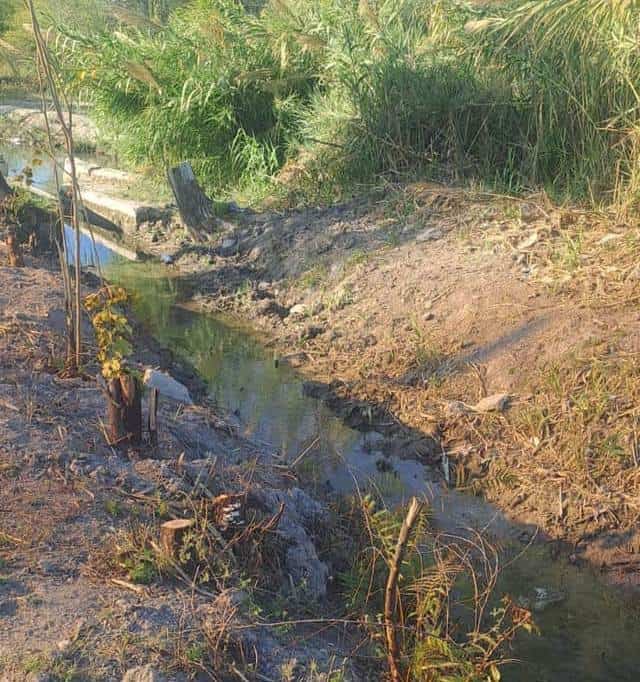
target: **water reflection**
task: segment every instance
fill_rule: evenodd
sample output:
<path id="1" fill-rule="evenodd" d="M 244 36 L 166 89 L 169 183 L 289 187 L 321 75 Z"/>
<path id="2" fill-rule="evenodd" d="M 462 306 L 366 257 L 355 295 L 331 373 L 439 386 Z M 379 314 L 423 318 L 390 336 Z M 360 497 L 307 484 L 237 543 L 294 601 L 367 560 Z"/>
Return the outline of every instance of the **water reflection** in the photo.
<path id="1" fill-rule="evenodd" d="M 98 241 L 95 241 L 88 235 L 82 232 L 80 242 L 80 262 L 82 267 L 97 269 L 98 267 L 106 266 L 124 260 L 123 258 L 112 251 L 109 247 Z M 68 262 L 72 264 L 75 263 L 76 246 L 76 238 L 75 231 L 69 225 L 65 225 L 64 231 Z"/>
<path id="2" fill-rule="evenodd" d="M 23 174 L 26 168 L 30 168 L 32 172 L 32 184 L 36 187 L 52 193 L 56 192 L 56 184 L 55 180 L 56 166 L 52 159 L 46 155 L 30 148 L 26 148 L 18 145 L 5 145 L 0 148 L 0 152 L 4 160 L 5 177 L 17 176 Z"/>

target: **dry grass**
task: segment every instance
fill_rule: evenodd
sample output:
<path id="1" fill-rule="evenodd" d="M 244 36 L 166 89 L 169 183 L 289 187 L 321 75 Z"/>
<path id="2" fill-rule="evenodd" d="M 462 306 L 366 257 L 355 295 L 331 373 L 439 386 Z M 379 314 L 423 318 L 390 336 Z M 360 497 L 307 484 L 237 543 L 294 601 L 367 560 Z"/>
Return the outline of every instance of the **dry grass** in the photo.
<path id="1" fill-rule="evenodd" d="M 530 400 L 503 416 L 462 418 L 448 433 L 449 437 L 475 443 L 458 460 L 458 466 L 466 469 L 469 475 L 458 473 L 458 481 L 516 511 L 533 510 L 545 528 L 558 537 L 574 541 L 593 533 L 633 531 L 640 516 L 640 473 L 638 443 L 638 419 L 640 411 L 640 373 L 637 353 L 613 352 L 605 348 L 594 348 L 591 354 L 571 357 L 548 368 L 533 386 Z M 635 551 L 633 535 L 628 550 Z"/>

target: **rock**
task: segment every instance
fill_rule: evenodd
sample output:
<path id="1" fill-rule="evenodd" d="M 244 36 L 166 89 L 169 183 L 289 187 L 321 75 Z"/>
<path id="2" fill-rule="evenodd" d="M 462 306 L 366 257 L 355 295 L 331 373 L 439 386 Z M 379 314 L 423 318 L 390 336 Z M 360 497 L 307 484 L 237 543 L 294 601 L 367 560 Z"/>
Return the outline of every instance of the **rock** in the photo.
<path id="1" fill-rule="evenodd" d="M 237 248 L 237 243 L 235 239 L 225 238 L 222 242 L 220 249 L 220 255 L 224 256 L 228 256 L 232 255 L 236 252 Z"/>
<path id="2" fill-rule="evenodd" d="M 46 575 L 55 575 L 58 571 L 58 567 L 55 562 L 50 561 L 43 559 L 38 562 L 39 567 L 42 572 Z"/>
<path id="3" fill-rule="evenodd" d="M 461 401 L 457 401 L 448 401 L 445 405 L 444 409 L 447 416 L 450 417 L 457 417 L 470 414 L 472 410 L 468 405 Z"/>
<path id="4" fill-rule="evenodd" d="M 517 249 L 521 251 L 525 250 L 531 247 L 537 243 L 538 239 L 538 233 L 534 231 L 531 235 L 522 241 L 517 245 Z"/>
<path id="5" fill-rule="evenodd" d="M 315 325 L 311 324 L 305 326 L 301 331 L 299 337 L 301 341 L 307 340 L 311 340 L 324 333 L 325 327 L 321 325 Z"/>
<path id="6" fill-rule="evenodd" d="M 559 603 L 565 600 L 566 595 L 561 592 L 542 587 L 536 587 L 533 591 L 532 595 L 527 597 L 520 597 L 517 602 L 524 607 L 530 609 L 534 612 L 542 612 L 551 606 Z"/>
<path id="7" fill-rule="evenodd" d="M 287 491 L 255 488 L 250 495 L 272 514 L 277 512 L 284 503 L 284 511 L 281 515 L 277 530 L 279 535 L 289 544 L 285 558 L 285 569 L 290 575 L 296 590 L 313 600 L 326 598 L 329 573 L 326 564 L 319 559 L 314 545 L 306 529 L 308 527 L 319 528 L 326 524 L 327 512 L 322 506 L 297 487 Z"/>
<path id="8" fill-rule="evenodd" d="M 252 248 L 248 255 L 248 257 L 251 261 L 255 261 L 257 260 L 263 255 L 264 251 L 263 247 L 259 246 L 254 246 L 256 247 Z"/>
<path id="9" fill-rule="evenodd" d="M 367 431 L 363 438 L 363 446 L 366 450 L 370 452 L 380 448 L 385 441 L 385 436 L 381 433 L 377 431 Z"/>
<path id="10" fill-rule="evenodd" d="M 539 209 L 535 205 L 523 203 L 520 208 L 520 217 L 523 222 L 530 222 L 537 219 L 541 213 Z"/>
<path id="11" fill-rule="evenodd" d="M 305 304 L 300 303 L 293 306 L 289 309 L 289 315 L 293 317 L 303 317 L 309 312 L 309 307 Z"/>
<path id="12" fill-rule="evenodd" d="M 172 264 L 174 263 L 174 259 L 172 255 L 168 254 L 161 254 L 160 259 L 163 264 L 168 265 Z"/>
<path id="13" fill-rule="evenodd" d="M 425 230 L 419 233 L 416 237 L 416 242 L 420 243 L 437 240 L 443 237 L 443 232 L 438 228 L 433 227 Z"/>
<path id="14" fill-rule="evenodd" d="M 187 388 L 169 375 L 163 372 L 149 368 L 145 370 L 143 382 L 147 387 L 157 389 L 161 395 L 172 400 L 188 405 L 192 405 L 193 401 Z"/>
<path id="15" fill-rule="evenodd" d="M 611 242 L 616 241 L 623 238 L 624 235 L 619 233 L 609 233 L 604 236 L 598 241 L 598 245 L 603 246 Z"/>
<path id="16" fill-rule="evenodd" d="M 476 412 L 486 413 L 487 412 L 502 412 L 508 407 L 511 400 L 511 395 L 500 393 L 485 398 L 478 402 L 472 409 Z"/>
<path id="17" fill-rule="evenodd" d="M 67 651 L 68 651 L 72 644 L 72 641 L 68 639 L 64 639 L 57 642 L 57 647 L 59 651 L 63 653 Z"/>
<path id="18" fill-rule="evenodd" d="M 122 678 L 122 682 L 165 682 L 165 677 L 149 664 L 147 665 L 129 669 Z"/>
<path id="19" fill-rule="evenodd" d="M 274 298 L 265 298 L 257 301 L 255 308 L 256 315 L 266 316 L 275 315 L 281 318 L 286 316 L 289 312 L 280 305 L 277 302 Z"/>
<path id="20" fill-rule="evenodd" d="M 0 600 L 0 618 L 7 617 L 15 615 L 17 608 L 17 601 L 12 598 L 8 599 Z"/>

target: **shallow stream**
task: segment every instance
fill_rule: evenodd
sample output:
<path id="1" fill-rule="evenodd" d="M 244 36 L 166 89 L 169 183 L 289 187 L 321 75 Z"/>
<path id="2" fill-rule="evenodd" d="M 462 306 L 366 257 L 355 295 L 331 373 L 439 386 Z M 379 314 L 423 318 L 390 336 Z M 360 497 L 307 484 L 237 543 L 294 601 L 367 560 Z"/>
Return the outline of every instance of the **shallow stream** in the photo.
<path id="1" fill-rule="evenodd" d="M 325 492 L 352 492 L 355 480 L 361 488 L 376 487 L 392 504 L 415 494 L 427 496 L 433 506 L 435 524 L 451 531 L 465 527 L 486 528 L 505 548 L 505 558 L 523 551 L 517 539 L 524 529 L 508 523 L 499 512 L 476 498 L 445 490 L 428 469 L 411 460 L 391 459 L 391 471 L 379 471 L 379 436 L 349 429 L 321 402 L 303 394 L 303 380 L 292 368 L 275 363 L 273 356 L 250 331 L 226 319 L 193 312 L 184 307 L 180 281 L 163 265 L 127 261 L 83 234 L 81 244 L 83 265 L 95 266 L 99 262 L 107 279 L 125 286 L 136 295 L 135 313 L 151 334 L 194 367 L 207 384 L 211 396 L 224 409 L 235 413 L 241 422 L 244 434 L 267 445 L 279 456 L 291 462 L 317 439 L 317 443 L 301 464 L 308 479 Z M 537 587 L 564 594 L 565 599 L 535 615 L 541 636 L 520 636 L 512 655 L 522 662 L 504 668 L 503 679 L 514 682 L 604 682 L 640 680 L 640 612 L 613 589 L 609 589 L 588 570 L 581 570 L 561 560 L 552 560 L 548 546 L 535 545 L 503 572 L 499 590 L 517 596 L 530 596 Z M 31 149 L 14 146 L 0 147 L 10 172 L 17 173 L 29 162 L 34 169 L 33 183 L 51 192 L 53 180 L 51 163 L 34 164 Z"/>

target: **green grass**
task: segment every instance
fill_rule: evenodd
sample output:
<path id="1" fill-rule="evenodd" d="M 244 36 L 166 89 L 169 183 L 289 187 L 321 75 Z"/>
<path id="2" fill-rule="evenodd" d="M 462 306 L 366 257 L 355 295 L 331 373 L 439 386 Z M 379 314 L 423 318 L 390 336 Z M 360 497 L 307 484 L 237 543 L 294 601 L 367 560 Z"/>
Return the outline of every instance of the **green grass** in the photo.
<path id="1" fill-rule="evenodd" d="M 280 191 L 275 179 L 283 167 L 297 169 L 287 188 L 291 195 L 309 201 L 327 201 L 379 183 L 380 178 L 419 177 L 474 180 L 512 192 L 541 186 L 558 198 L 569 197 L 595 202 L 634 201 L 637 191 L 640 61 L 635 45 L 635 32 L 640 14 L 638 4 L 593 0 L 493 3 L 483 6 L 450 0 L 270 0 L 261 11 L 249 10 L 237 0 L 193 0 L 171 14 L 166 27 L 120 22 L 117 31 L 82 31 L 68 24 L 63 30 L 68 39 L 58 43 L 69 86 L 91 98 L 100 121 L 116 133 L 117 143 L 131 163 L 153 164 L 159 168 L 187 158 L 217 197 L 234 193 L 255 200 Z"/>
<path id="2" fill-rule="evenodd" d="M 378 184 L 381 178 L 430 177 L 447 180 L 470 179 L 511 192 L 541 186 L 558 199 L 570 198 L 599 203 L 636 201 L 638 190 L 638 103 L 640 60 L 634 41 L 640 12 L 638 3 L 546 0 L 475 4 L 456 0 L 276 0 L 255 3 L 236 0 L 128 0 L 124 14 L 102 0 L 42 0 L 43 24 L 53 22 L 65 38 L 55 42 L 63 76 L 72 92 L 92 101 L 95 113 L 127 161 L 162 169 L 173 163 L 189 159 L 209 189 L 219 197 L 234 195 L 255 202 L 284 191 L 276 179 L 282 168 L 298 168 L 283 193 L 294 200 L 326 202 Z M 0 44 L 0 77 L 27 79 L 33 71 L 31 41 L 22 27 L 26 16 L 19 0 L 8 0 L 0 11 L 0 34 L 9 46 Z"/>

